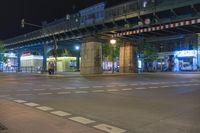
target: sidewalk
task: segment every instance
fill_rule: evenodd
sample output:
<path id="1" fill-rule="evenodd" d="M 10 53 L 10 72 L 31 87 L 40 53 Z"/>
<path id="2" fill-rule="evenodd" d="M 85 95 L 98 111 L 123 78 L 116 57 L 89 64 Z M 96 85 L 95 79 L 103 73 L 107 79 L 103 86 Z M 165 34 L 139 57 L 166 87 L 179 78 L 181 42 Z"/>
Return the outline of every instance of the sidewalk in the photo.
<path id="1" fill-rule="evenodd" d="M 9 101 L 0 99 L 0 123 L 5 126 L 8 130 L 0 130 L 0 133 L 102 133 L 102 132 L 93 128 L 88 127 L 75 122 L 71 121 L 67 119 L 52 115 L 49 113 L 37 110 L 34 110 L 33 108 L 22 105 Z"/>

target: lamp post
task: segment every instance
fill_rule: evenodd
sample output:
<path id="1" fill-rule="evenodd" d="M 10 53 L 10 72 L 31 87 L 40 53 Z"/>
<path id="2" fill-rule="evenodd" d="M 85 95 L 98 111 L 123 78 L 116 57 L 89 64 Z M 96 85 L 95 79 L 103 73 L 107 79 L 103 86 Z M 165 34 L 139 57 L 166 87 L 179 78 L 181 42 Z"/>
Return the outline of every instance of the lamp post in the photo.
<path id="1" fill-rule="evenodd" d="M 79 70 L 79 63 L 80 65 L 79 58 L 79 53 L 78 53 L 80 49 L 80 46 L 75 46 L 75 50 L 77 51 L 76 64 L 76 68 L 78 72 Z"/>
<path id="2" fill-rule="evenodd" d="M 57 47 L 58 49 L 57 41 L 56 37 L 52 34 L 54 43 L 54 49 L 52 50 L 54 50 L 55 64 L 55 74 L 57 71 Z M 26 24 L 27 25 L 35 27 L 44 29 L 44 27 L 39 25 L 26 22 L 23 18 L 21 21 L 21 27 L 24 28 Z M 46 68 L 46 67 L 43 66 L 43 68 L 47 69 Z M 47 64 L 42 64 L 45 65 Z"/>
<path id="3" fill-rule="evenodd" d="M 115 45 L 117 41 L 115 39 L 111 39 L 110 42 L 112 46 L 112 73 L 114 73 L 114 45 Z"/>

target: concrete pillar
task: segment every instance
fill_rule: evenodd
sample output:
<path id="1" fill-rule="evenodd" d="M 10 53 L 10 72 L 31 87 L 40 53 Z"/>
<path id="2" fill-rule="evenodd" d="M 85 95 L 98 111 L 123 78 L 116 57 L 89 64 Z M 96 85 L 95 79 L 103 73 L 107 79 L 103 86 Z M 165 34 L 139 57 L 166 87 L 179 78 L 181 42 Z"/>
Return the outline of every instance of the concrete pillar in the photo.
<path id="1" fill-rule="evenodd" d="M 197 64 L 200 68 L 200 33 L 198 33 L 197 36 Z"/>
<path id="2" fill-rule="evenodd" d="M 47 44 L 44 44 L 43 47 L 43 53 L 42 51 L 43 55 L 43 70 L 41 71 L 46 72 L 47 70 L 47 51 L 48 53 L 47 48 Z"/>
<path id="3" fill-rule="evenodd" d="M 120 60 L 119 58 L 120 66 L 120 73 L 128 73 L 135 72 L 136 70 L 135 60 L 134 55 L 135 55 L 134 50 L 133 44 L 130 42 L 124 42 L 120 47 Z"/>
<path id="4" fill-rule="evenodd" d="M 91 74 L 101 74 L 103 72 L 102 69 L 101 65 L 102 63 L 102 43 L 96 38 L 86 38 L 88 39 L 84 40 L 81 46 L 81 63 L 80 74 L 84 75 Z"/>
<path id="5" fill-rule="evenodd" d="M 21 57 L 22 53 L 20 52 L 18 52 L 17 55 L 17 60 L 18 64 L 17 69 L 18 72 L 21 72 Z"/>

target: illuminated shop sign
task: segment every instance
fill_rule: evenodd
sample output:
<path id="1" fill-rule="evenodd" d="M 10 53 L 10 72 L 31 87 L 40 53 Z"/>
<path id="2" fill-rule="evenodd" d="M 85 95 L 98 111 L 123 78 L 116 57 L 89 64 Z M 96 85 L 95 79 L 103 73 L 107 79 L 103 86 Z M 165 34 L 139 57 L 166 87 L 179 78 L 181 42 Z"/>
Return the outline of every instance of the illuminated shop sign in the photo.
<path id="1" fill-rule="evenodd" d="M 179 51 L 175 52 L 175 56 L 178 57 L 196 57 L 197 55 L 197 50 L 182 50 L 184 51 Z"/>

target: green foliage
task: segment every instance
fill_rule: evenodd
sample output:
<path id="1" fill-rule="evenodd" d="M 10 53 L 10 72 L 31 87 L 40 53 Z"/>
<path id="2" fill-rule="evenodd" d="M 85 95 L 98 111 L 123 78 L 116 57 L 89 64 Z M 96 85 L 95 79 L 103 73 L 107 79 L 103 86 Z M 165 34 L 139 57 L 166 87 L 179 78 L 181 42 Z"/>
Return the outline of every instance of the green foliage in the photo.
<path id="1" fill-rule="evenodd" d="M 107 58 L 105 57 L 107 57 L 109 61 L 112 61 L 114 57 L 114 60 L 116 57 L 119 57 L 119 45 L 117 45 L 117 44 L 113 46 L 110 44 L 104 44 L 102 47 L 102 53 L 103 57 Z"/>
<path id="2" fill-rule="evenodd" d="M 6 63 L 8 58 L 4 55 L 5 49 L 3 46 L 2 42 L 0 42 L 0 62 L 2 62 Z"/>
<path id="3" fill-rule="evenodd" d="M 150 63 L 154 61 L 158 58 L 158 53 L 156 49 L 151 46 L 147 44 L 146 44 L 144 48 L 143 53 L 142 52 L 143 58 L 145 63 Z"/>

